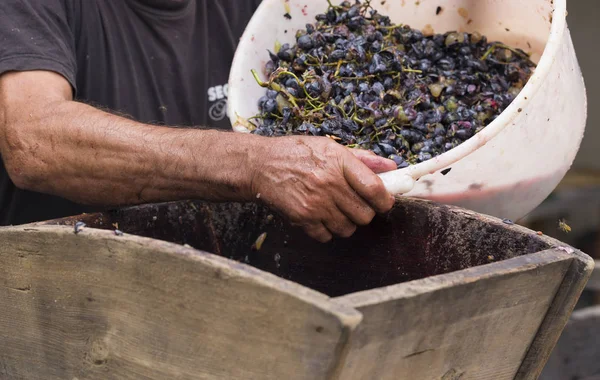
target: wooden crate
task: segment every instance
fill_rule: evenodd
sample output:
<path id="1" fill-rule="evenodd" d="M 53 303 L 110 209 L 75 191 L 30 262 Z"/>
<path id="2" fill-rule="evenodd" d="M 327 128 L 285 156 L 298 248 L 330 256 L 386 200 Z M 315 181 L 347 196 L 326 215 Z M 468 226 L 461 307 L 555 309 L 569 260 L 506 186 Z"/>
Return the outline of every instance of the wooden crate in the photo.
<path id="1" fill-rule="evenodd" d="M 266 209 L 253 204 L 184 202 L 143 206 L 34 224 L 0 228 L 0 379 L 247 379 L 440 380 L 537 379 L 593 269 L 593 262 L 588 256 L 560 242 L 518 226 L 457 208 L 404 198 L 390 213 L 377 217 L 371 225 L 359 229 L 353 237 L 322 245 L 313 241 Z M 261 250 L 253 251 L 251 245 L 263 231 L 268 234 Z M 72 225 L 83 220 L 88 227 L 76 235 Z M 114 234 L 116 222 L 125 235 Z"/>

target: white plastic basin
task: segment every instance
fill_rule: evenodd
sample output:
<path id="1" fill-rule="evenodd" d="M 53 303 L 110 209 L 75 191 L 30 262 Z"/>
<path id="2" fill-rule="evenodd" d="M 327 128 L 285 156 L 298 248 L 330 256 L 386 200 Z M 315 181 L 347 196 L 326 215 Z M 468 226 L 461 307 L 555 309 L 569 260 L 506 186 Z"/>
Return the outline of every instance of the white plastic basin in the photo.
<path id="1" fill-rule="evenodd" d="M 581 143 L 587 117 L 587 101 L 584 83 L 566 21 L 566 0 L 389 0 L 385 2 L 372 1 L 372 6 L 398 23 L 403 23 L 419 29 L 432 27 L 438 33 L 454 30 L 483 33 L 490 41 L 497 40 L 533 53 L 532 58 L 539 66 L 520 94 L 504 112 L 481 132 L 454 149 L 430 160 L 407 168 L 380 175 L 390 192 L 457 205 L 482 213 L 504 218 L 519 219 L 539 205 L 553 190 L 571 166 Z M 238 120 L 258 114 L 257 100 L 266 92 L 252 79 L 251 68 L 260 72 L 269 57 L 266 49 L 273 50 L 276 42 L 294 44 L 295 31 L 314 21 L 314 15 L 327 11 L 326 0 L 263 0 L 241 39 L 233 61 L 229 81 L 228 115 L 235 131 L 249 132 Z M 283 17 L 288 11 L 292 19 Z M 445 176 L 440 172 L 451 169 Z M 443 8 L 436 16 L 438 6 Z"/>

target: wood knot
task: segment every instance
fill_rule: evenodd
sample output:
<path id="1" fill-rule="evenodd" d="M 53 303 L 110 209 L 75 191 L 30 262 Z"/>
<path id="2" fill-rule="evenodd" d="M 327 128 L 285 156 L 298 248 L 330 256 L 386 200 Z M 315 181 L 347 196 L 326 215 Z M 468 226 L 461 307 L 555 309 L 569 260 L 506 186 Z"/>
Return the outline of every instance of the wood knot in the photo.
<path id="1" fill-rule="evenodd" d="M 443 380 L 459 380 L 463 377 L 464 373 L 453 368 L 452 368 L 444 374 L 444 376 L 440 379 Z"/>
<path id="2" fill-rule="evenodd" d="M 101 366 L 105 365 L 108 361 L 109 353 L 109 349 L 107 343 L 103 340 L 94 340 L 91 345 L 89 352 L 85 356 L 86 361 L 96 366 Z"/>

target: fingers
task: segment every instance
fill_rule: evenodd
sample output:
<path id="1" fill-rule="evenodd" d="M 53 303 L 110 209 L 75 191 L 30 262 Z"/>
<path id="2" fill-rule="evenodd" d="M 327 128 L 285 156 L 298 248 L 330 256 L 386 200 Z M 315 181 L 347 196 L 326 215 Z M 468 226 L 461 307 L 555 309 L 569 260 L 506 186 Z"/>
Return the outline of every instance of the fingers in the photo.
<path id="1" fill-rule="evenodd" d="M 339 210 L 335 210 L 329 218 L 325 219 L 323 223 L 309 225 L 304 227 L 305 232 L 312 238 L 322 243 L 328 243 L 333 237 L 333 235 L 344 238 L 348 238 L 352 236 L 358 227 L 346 216 Z"/>
<path id="2" fill-rule="evenodd" d="M 350 219 L 354 224 L 362 226 L 369 224 L 376 214 L 372 207 L 353 190 L 347 186 L 345 191 L 340 192 L 336 199 L 336 203 L 340 211 Z"/>
<path id="3" fill-rule="evenodd" d="M 333 210 L 329 218 L 324 221 L 324 225 L 333 235 L 339 236 L 343 238 L 347 238 L 353 235 L 356 230 L 357 226 L 345 215 L 337 208 Z"/>
<path id="4" fill-rule="evenodd" d="M 308 235 L 310 237 L 322 243 L 326 243 L 331 240 L 333 236 L 325 226 L 324 224 L 320 223 L 314 224 L 304 226 L 304 230 Z"/>
<path id="5" fill-rule="evenodd" d="M 360 159 L 361 157 L 368 156 L 377 156 L 373 151 L 357 148 L 351 148 L 353 149 L 349 149 L 351 153 L 353 153 L 356 157 Z"/>
<path id="6" fill-rule="evenodd" d="M 382 173 L 398 169 L 394 161 L 377 156 L 362 156 L 360 158 L 363 163 L 376 174 Z"/>
<path id="7" fill-rule="evenodd" d="M 371 170 L 364 164 L 358 160 L 344 159 L 342 163 L 345 177 L 348 183 L 358 195 L 362 197 L 376 212 L 383 213 L 388 211 L 393 207 L 395 200 L 392 194 L 388 193 L 381 179 Z"/>
<path id="8" fill-rule="evenodd" d="M 350 149 L 350 151 L 366 165 L 370 169 L 377 174 L 390 171 L 398 169 L 396 163 L 392 160 L 381 157 L 370 151 L 362 149 Z"/>

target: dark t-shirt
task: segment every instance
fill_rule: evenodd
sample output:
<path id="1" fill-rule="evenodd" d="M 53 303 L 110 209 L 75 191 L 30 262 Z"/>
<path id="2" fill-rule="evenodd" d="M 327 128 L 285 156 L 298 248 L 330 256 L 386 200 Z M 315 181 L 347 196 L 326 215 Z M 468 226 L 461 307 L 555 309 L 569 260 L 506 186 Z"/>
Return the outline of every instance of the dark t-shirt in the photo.
<path id="1" fill-rule="evenodd" d="M 226 115 L 227 84 L 230 66 L 239 38 L 260 0 L 0 0 L 0 73 L 18 70 L 51 70 L 64 76 L 72 86 L 76 100 L 128 115 L 139 122 L 185 127 L 202 126 L 229 129 L 230 125 Z M 95 211 L 60 198 L 17 189 L 9 178 L 3 165 L 0 165 L 0 225 L 18 224 Z"/>

